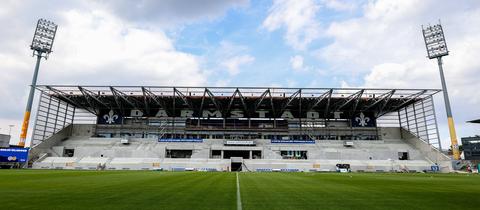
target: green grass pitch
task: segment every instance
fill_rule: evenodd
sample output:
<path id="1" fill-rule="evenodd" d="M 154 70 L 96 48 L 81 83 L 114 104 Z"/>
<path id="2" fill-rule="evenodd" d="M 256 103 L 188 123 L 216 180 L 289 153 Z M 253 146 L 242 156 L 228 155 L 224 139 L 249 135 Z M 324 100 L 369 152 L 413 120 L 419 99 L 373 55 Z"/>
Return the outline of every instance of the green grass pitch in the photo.
<path id="1" fill-rule="evenodd" d="M 78 171 L 56 170 L 0 170 L 0 209 L 132 209 L 136 210 L 149 209 L 189 209 L 222 210 L 237 209 L 237 201 L 236 174 L 224 172 L 166 172 L 144 171 Z M 344 174 L 322 173 L 238 173 L 242 210 L 303 209 L 330 209 L 334 210 L 349 209 L 437 209 L 480 209 L 480 175 L 430 174 L 380 174 L 358 173 Z"/>

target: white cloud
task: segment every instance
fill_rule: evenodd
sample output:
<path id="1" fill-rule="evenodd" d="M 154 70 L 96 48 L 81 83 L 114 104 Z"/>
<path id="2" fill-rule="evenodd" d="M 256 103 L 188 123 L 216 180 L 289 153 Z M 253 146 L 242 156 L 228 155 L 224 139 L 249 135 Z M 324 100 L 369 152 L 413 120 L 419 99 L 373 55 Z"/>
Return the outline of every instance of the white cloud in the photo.
<path id="1" fill-rule="evenodd" d="M 304 61 L 303 57 L 299 55 L 296 55 L 290 58 L 290 63 L 293 70 L 299 71 L 304 69 Z"/>
<path id="2" fill-rule="evenodd" d="M 250 64 L 254 62 L 255 58 L 249 55 L 241 55 L 237 56 L 231 57 L 221 63 L 222 66 L 226 68 L 229 73 L 229 74 L 233 76 L 238 74 L 240 72 L 240 68 L 242 65 L 246 65 Z"/>
<path id="3" fill-rule="evenodd" d="M 225 87 L 229 85 L 231 81 L 228 79 L 220 79 L 216 81 L 215 84 L 216 87 Z"/>
<path id="4" fill-rule="evenodd" d="M 357 8 L 358 4 L 353 1 L 337 0 L 322 0 L 322 3 L 328 8 L 338 11 L 351 11 Z"/>
<path id="5" fill-rule="evenodd" d="M 297 81 L 290 79 L 286 79 L 287 87 L 292 88 L 298 87 L 296 86 L 298 85 Z"/>
<path id="6" fill-rule="evenodd" d="M 341 88 L 351 88 L 353 87 L 346 82 L 347 81 L 342 80 L 341 83 Z"/>
<path id="7" fill-rule="evenodd" d="M 108 0 L 106 1 L 101 1 L 100 3 L 122 19 L 142 23 L 155 23 L 164 26 L 176 26 L 180 23 L 187 23 L 205 19 L 213 19 L 224 14 L 228 9 L 245 7 L 249 4 L 249 0 L 197 0 L 193 1 L 189 0 L 161 0 L 163 1 L 151 0 L 134 1 L 128 0 Z"/>
<path id="8" fill-rule="evenodd" d="M 218 78 L 219 74 L 218 73 L 226 72 L 229 74 L 222 78 L 217 80 L 216 83 L 225 84 L 231 81 L 230 77 L 238 75 L 241 71 L 242 67 L 252 64 L 256 58 L 249 54 L 249 49 L 247 46 L 236 44 L 225 40 L 220 42 L 220 45 L 213 50 L 211 54 L 203 55 L 204 59 L 208 61 L 210 66 L 215 66 L 211 73 L 212 75 L 215 74 Z"/>
<path id="9" fill-rule="evenodd" d="M 363 16 L 332 23 L 327 30 L 327 35 L 331 37 L 333 42 L 327 46 L 317 51 L 319 58 L 330 66 L 333 72 L 339 74 L 347 76 L 354 75 L 365 75 L 362 86 L 369 87 L 394 88 L 441 88 L 436 61 L 427 59 L 420 24 L 436 23 L 440 17 L 446 33 L 447 43 L 451 54 L 444 58 L 444 67 L 454 114 L 456 119 L 459 137 L 474 134 L 473 130 L 465 125 L 465 121 L 473 117 L 478 111 L 477 107 L 480 106 L 480 95 L 471 93 L 480 88 L 480 84 L 476 81 L 479 76 L 480 62 L 476 57 L 476 52 L 480 51 L 480 28 L 471 26 L 480 24 L 480 5 L 474 1 L 466 1 L 461 4 L 453 1 L 447 1 L 440 4 L 433 0 L 420 1 L 406 0 L 399 1 L 380 0 L 370 2 L 364 6 L 364 12 Z M 448 130 L 444 129 L 446 122 L 444 114 L 442 97 L 440 93 L 436 97 L 438 120 L 440 124 L 443 144 L 449 145 Z"/>
<path id="10" fill-rule="evenodd" d="M 411 62 L 409 63 L 383 63 L 373 66 L 371 72 L 366 75 L 364 79 L 365 84 L 369 87 L 377 87 L 400 88 L 419 88 L 436 87 L 439 81 L 438 81 L 437 77 L 427 80 L 423 80 L 437 73 L 434 68 L 430 68 L 427 66 L 418 66 L 417 67 L 418 63 Z"/>
<path id="11" fill-rule="evenodd" d="M 286 30 L 284 37 L 288 45 L 297 50 L 305 50 L 308 44 L 319 37 L 320 33 L 320 27 L 315 17 L 319 7 L 313 0 L 304 0 L 300 1 L 294 0 L 275 0 L 269 11 L 268 17 L 264 21 L 262 25 L 265 28 L 269 31 L 274 31 L 284 27 Z"/>
<path id="12" fill-rule="evenodd" d="M 71 83 L 104 83 L 106 78 L 109 84 L 136 84 L 153 85 L 157 84 L 168 85 L 196 85 L 205 83 L 205 78 L 200 70 L 196 56 L 182 52 L 176 51 L 171 40 L 161 31 L 141 29 L 130 25 L 126 25 L 113 16 L 102 11 L 94 11 L 90 13 L 80 13 L 76 11 L 70 11 L 63 14 L 65 23 L 59 30 L 54 48 L 56 50 L 47 64 L 50 70 L 44 72 L 44 78 L 49 82 L 61 81 Z M 61 74 L 67 70 L 69 74 Z M 189 78 L 184 75 L 191 75 Z"/>
<path id="13" fill-rule="evenodd" d="M 162 30 L 156 29 L 140 28 L 133 25 L 127 24 L 117 17 L 102 10 L 91 10 L 85 11 L 70 10 L 66 11 L 56 11 L 54 20 L 59 23 L 59 27 L 54 45 L 53 52 L 47 61 L 43 60 L 41 64 L 38 84 L 64 84 L 129 85 L 205 85 L 207 81 L 205 73 L 200 66 L 200 60 L 197 56 L 176 50 L 173 41 Z M 10 28 L 14 30 L 5 30 L 0 32 L 6 40 L 0 43 L 0 60 L 0 67 L 3 73 L 0 79 L 0 96 L 5 99 L 0 105 L 0 127 L 5 127 L 7 123 L 16 122 L 23 117 L 24 106 L 35 62 L 28 48 L 34 22 L 30 20 L 21 20 L 9 21 L 9 19 L 0 17 L 0 21 L 6 28 Z M 14 134 L 20 129 L 20 124 L 16 124 Z M 18 135 L 13 135 L 13 141 L 18 140 Z M 32 116 L 30 127 L 32 129 L 34 120 Z M 19 13 L 23 8 L 17 8 Z"/>
<path id="14" fill-rule="evenodd" d="M 319 57 L 332 65 L 339 71 L 348 71 L 344 73 L 350 74 L 353 71 L 364 73 L 369 71 L 372 65 L 384 62 L 402 62 L 409 58 L 415 57 L 424 58 L 424 51 L 423 42 L 420 30 L 420 24 L 429 21 L 429 18 L 421 16 L 428 11 L 425 11 L 427 1 L 418 2 L 409 0 L 401 1 L 381 1 L 369 2 L 364 8 L 364 16 L 357 18 L 350 19 L 340 22 L 333 22 L 326 31 L 327 35 L 334 38 L 333 43 L 318 51 Z"/>

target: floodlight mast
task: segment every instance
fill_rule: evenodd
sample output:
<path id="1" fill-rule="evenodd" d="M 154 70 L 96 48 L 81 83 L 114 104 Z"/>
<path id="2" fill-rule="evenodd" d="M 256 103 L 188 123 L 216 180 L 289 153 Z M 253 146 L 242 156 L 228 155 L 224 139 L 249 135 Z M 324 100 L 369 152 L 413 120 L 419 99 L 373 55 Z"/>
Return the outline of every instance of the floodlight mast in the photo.
<path id="1" fill-rule="evenodd" d="M 56 34 L 57 26 L 56 24 L 50 21 L 43 19 L 39 19 L 36 28 L 30 48 L 33 50 L 33 56 L 36 56 L 37 59 L 33 76 L 28 99 L 21 130 L 20 140 L 18 146 L 25 147 L 25 145 L 29 123 L 31 110 L 33 102 L 34 95 L 38 74 L 41 59 L 43 56 L 46 60 L 52 51 L 53 42 Z"/>
<path id="2" fill-rule="evenodd" d="M 422 30 L 429 60 L 430 59 L 437 59 L 439 69 L 443 92 L 448 123 L 453 156 L 455 160 L 460 160 L 460 153 L 457 138 L 456 132 L 452 115 L 451 107 L 449 98 L 445 79 L 443 69 L 442 57 L 448 55 L 448 51 L 444 35 L 443 29 L 440 23 L 432 26 L 425 27 L 425 29 L 422 25 Z"/>

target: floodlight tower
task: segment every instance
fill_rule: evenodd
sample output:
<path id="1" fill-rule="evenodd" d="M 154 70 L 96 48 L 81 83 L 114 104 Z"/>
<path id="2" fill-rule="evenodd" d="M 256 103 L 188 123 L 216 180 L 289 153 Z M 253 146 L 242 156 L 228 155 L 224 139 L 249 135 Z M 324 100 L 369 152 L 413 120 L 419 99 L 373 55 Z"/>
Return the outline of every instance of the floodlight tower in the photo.
<path id="1" fill-rule="evenodd" d="M 429 60 L 430 59 L 437 59 L 440 75 L 445 104 L 451 141 L 453 156 L 455 160 L 460 160 L 460 153 L 453 119 L 447 88 L 443 70 L 442 61 L 442 57 L 448 55 L 448 51 L 445 39 L 443 30 L 440 23 L 432 26 L 424 27 L 422 26 L 423 35 Z"/>
<path id="2" fill-rule="evenodd" d="M 28 100 L 25 112 L 21 131 L 20 140 L 18 146 L 24 147 L 25 145 L 29 123 L 31 110 L 34 96 L 35 88 L 37 80 L 40 62 L 43 56 L 46 60 L 52 51 L 52 47 L 56 32 L 57 28 L 56 24 L 50 21 L 43 19 L 39 19 L 36 28 L 30 48 L 33 50 L 33 56 L 37 56 L 37 59 L 29 94 Z"/>

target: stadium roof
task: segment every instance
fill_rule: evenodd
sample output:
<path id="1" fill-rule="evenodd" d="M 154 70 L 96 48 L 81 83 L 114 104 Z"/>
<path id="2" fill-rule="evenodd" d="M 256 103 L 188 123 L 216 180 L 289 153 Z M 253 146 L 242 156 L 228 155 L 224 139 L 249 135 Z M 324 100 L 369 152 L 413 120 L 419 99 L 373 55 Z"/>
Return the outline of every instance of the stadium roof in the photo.
<path id="1" fill-rule="evenodd" d="M 478 119 L 469 121 L 467 122 L 471 123 L 480 123 L 480 119 Z"/>
<path id="2" fill-rule="evenodd" d="M 265 87 L 189 87 L 181 86 L 177 87 L 155 86 L 82 86 L 60 85 L 39 85 L 35 87 L 44 94 L 55 97 L 78 108 L 81 108 L 98 115 L 100 109 L 116 109 L 121 110 L 138 109 L 147 112 L 154 109 L 163 109 L 170 113 L 180 109 L 202 110 L 214 109 L 224 112 L 237 109 L 243 110 L 247 113 L 253 113 L 257 110 L 269 109 L 275 113 L 280 113 L 284 110 L 294 110 L 299 112 L 314 111 L 321 111 L 325 113 L 340 111 L 350 113 L 361 112 L 376 112 L 380 116 L 386 113 L 399 110 L 412 104 L 432 96 L 441 91 L 437 89 L 386 89 L 364 88 L 287 88 Z"/>

